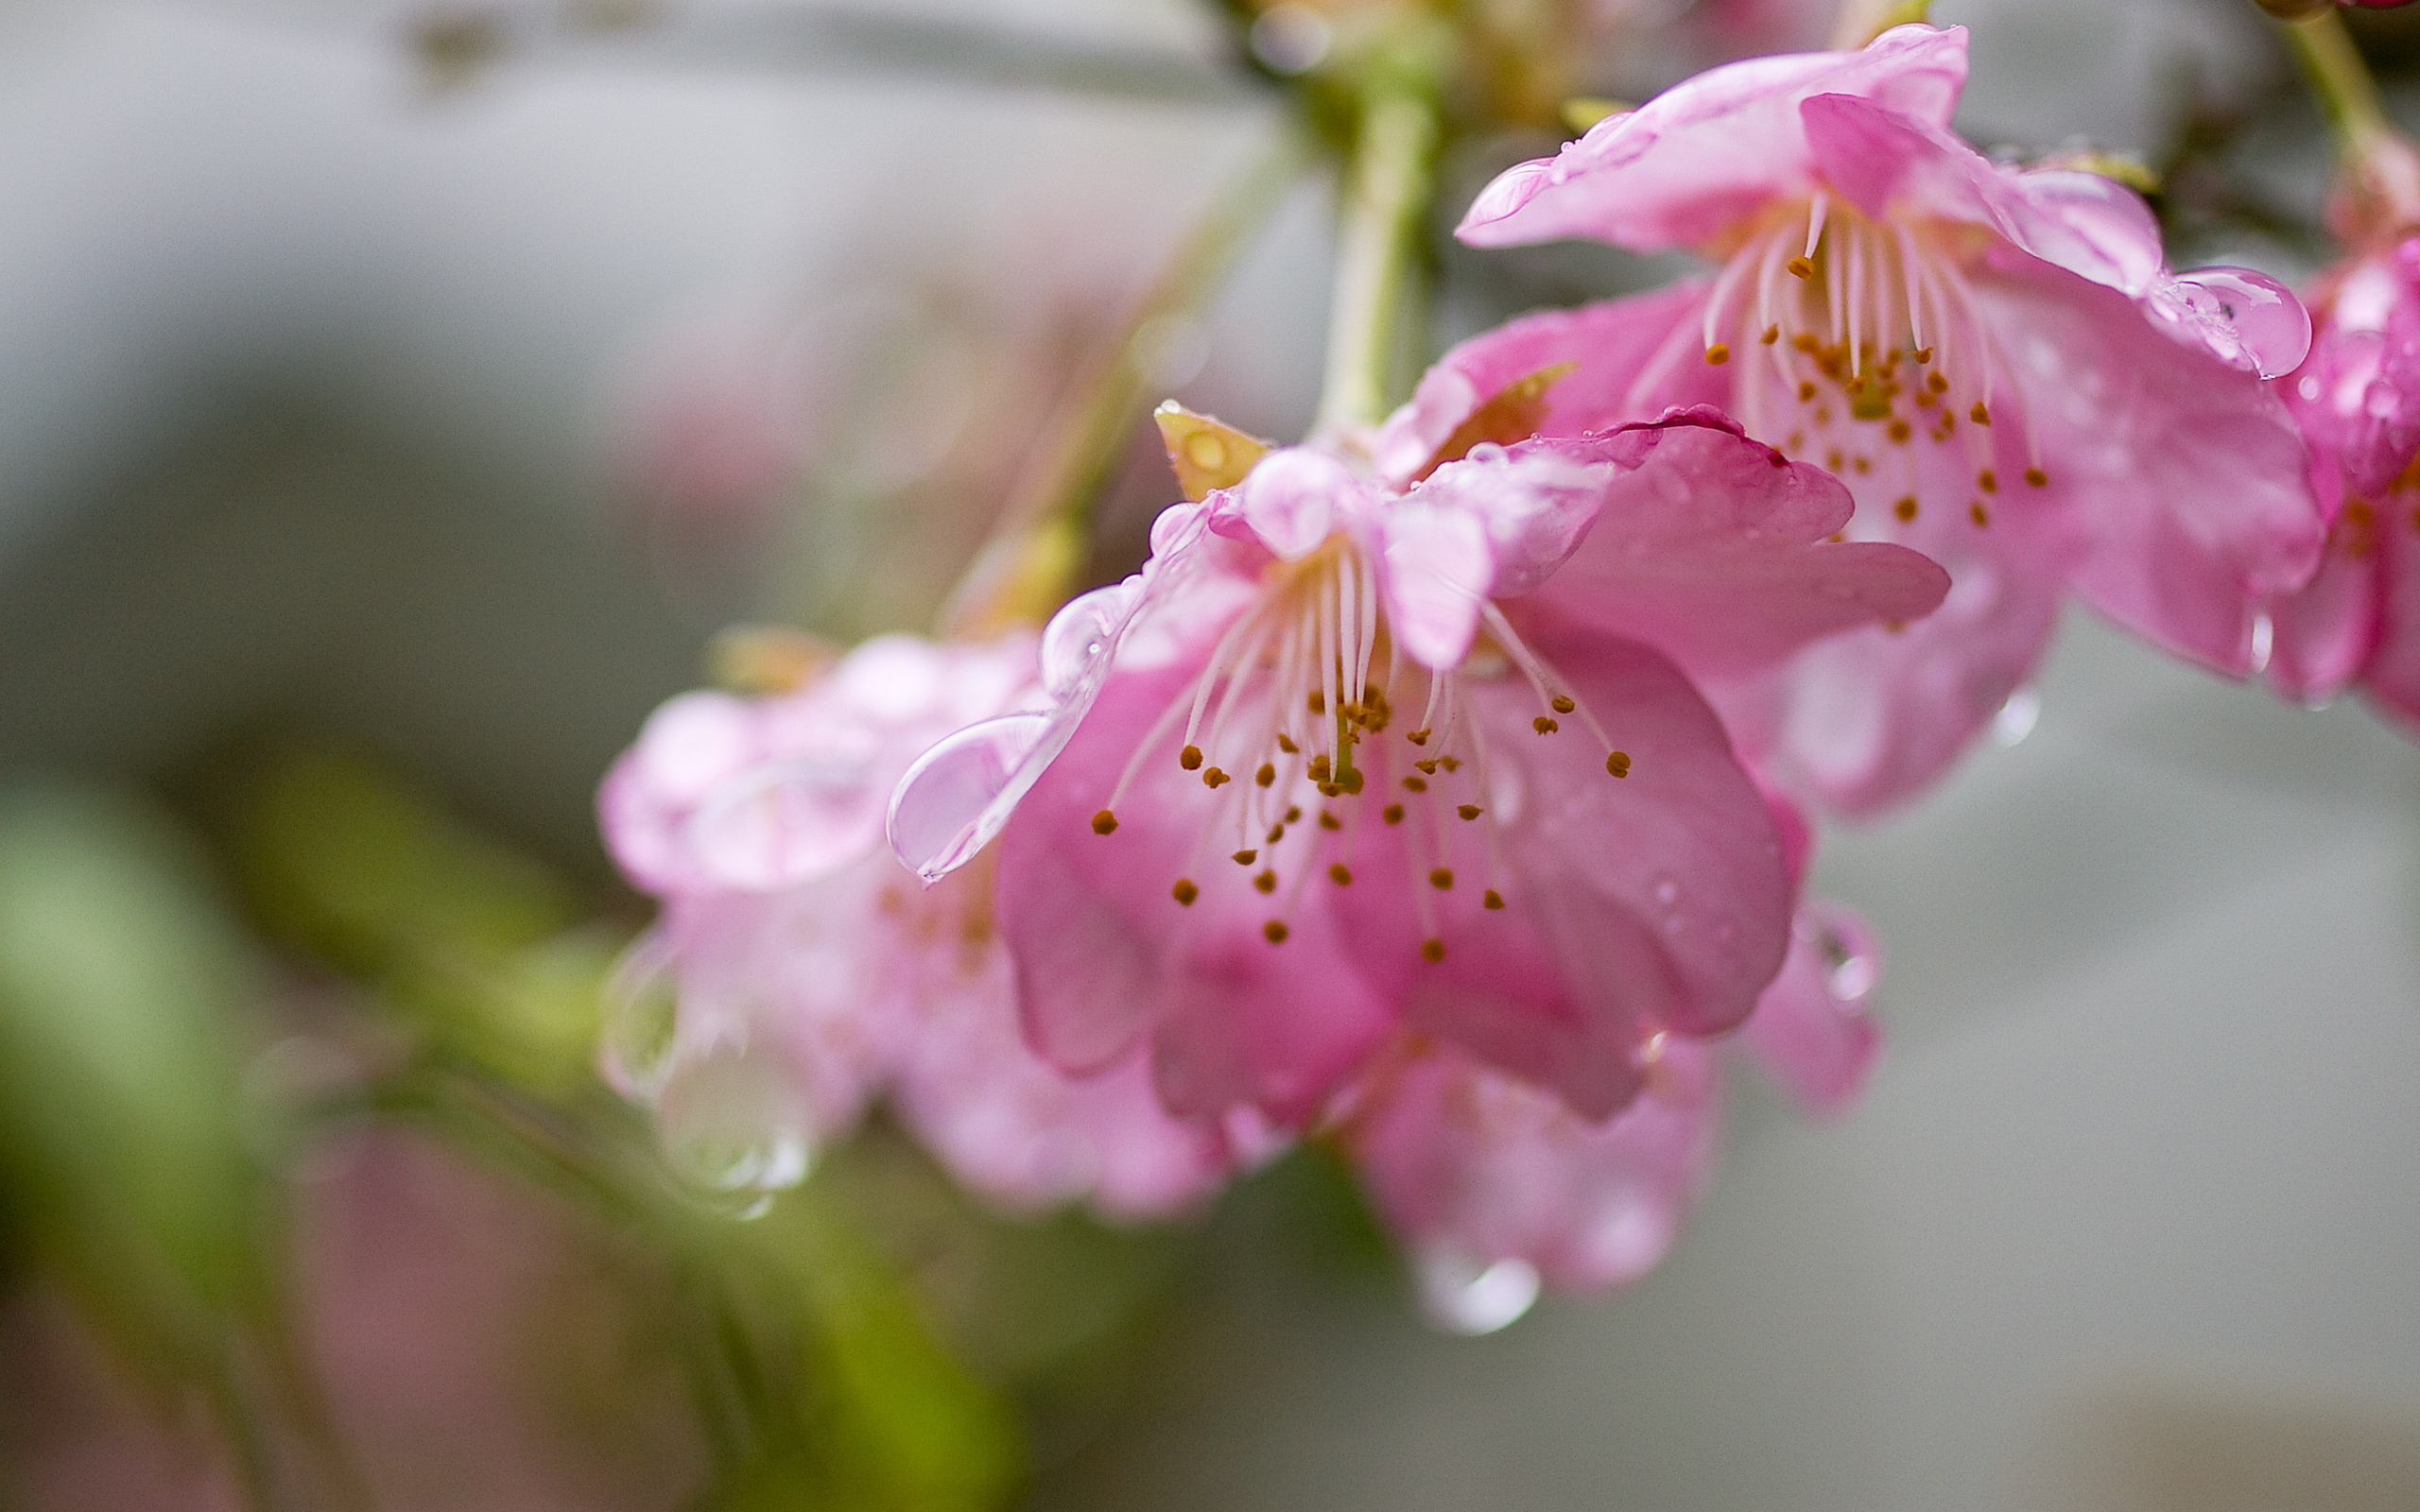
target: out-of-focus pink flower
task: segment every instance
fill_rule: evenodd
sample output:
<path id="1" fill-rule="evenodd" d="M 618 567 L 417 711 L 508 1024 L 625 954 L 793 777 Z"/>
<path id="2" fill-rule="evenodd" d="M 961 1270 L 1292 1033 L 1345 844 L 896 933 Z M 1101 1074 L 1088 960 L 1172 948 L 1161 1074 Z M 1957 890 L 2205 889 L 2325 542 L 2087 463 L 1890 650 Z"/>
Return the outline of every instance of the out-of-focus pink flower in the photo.
<path id="1" fill-rule="evenodd" d="M 1859 504 L 1849 535 L 1914 544 L 1948 569 L 1955 583 L 1944 610 L 1920 625 L 1863 629 L 1817 645 L 1765 688 L 1726 690 L 1724 700 L 1760 711 L 1739 730 L 1777 777 L 1849 812 L 1877 809 L 1929 782 L 2034 671 L 2062 595 L 2070 593 L 2169 651 L 2238 677 L 2256 668 L 2263 601 L 2309 576 L 2324 528 L 2291 419 L 2260 381 L 2303 359 L 2308 318 L 2290 294 L 2259 274 L 2221 268 L 2169 273 L 2150 214 L 2133 193 L 2099 175 L 2065 169 L 2015 170 L 1983 159 L 1946 129 L 1967 66 L 1964 31 L 1894 27 L 1860 50 L 1759 59 L 1713 70 L 1596 128 L 1553 158 L 1510 169 L 1478 198 L 1460 234 L 1486 246 L 1587 235 L 1643 251 L 1687 245 L 1719 264 L 1715 276 L 1646 297 L 1518 321 L 1449 355 L 1442 369 L 1481 372 L 1581 364 L 1550 395 L 1545 435 L 1576 435 L 1682 403 L 1719 403 L 1791 456 L 1816 459 L 1847 481 Z"/>
<path id="2" fill-rule="evenodd" d="M 1773 655 L 1890 604 L 1912 615 L 1939 599 L 1940 576 L 1910 552 L 1813 545 L 1847 518 L 1839 486 L 1702 412 L 1575 439 L 1400 444 L 1415 415 L 1378 438 L 1372 469 L 1308 446 L 1272 453 L 1236 485 L 1163 513 L 1141 575 L 1070 604 L 1046 633 L 1043 679 L 1058 706 L 964 730 L 923 758 L 893 799 L 890 833 L 901 856 L 929 879 L 947 875 L 999 833 L 999 900 L 1031 1041 L 1070 1071 L 1114 1062 L 1148 1039 L 1162 1100 L 1193 1116 L 1250 1105 L 1283 1126 L 1302 1126 L 1402 1023 L 1603 1118 L 1637 1094 L 1655 1036 L 1709 1036 L 1738 1024 L 1781 965 L 1791 888 L 1773 819 L 1711 712 L 1654 638 L 1719 643 L 1728 626 Z M 1642 593 L 1627 610 L 1557 615 L 1524 602 L 1595 528 Z"/>
<path id="3" fill-rule="evenodd" d="M 2277 603 L 2270 681 L 2287 696 L 2317 704 L 2354 685 L 2408 724 L 2420 725 L 2420 482 L 2412 475 L 2420 446 L 2420 234 L 2415 234 L 2413 193 L 2420 188 L 2420 155 L 2398 138 L 2377 143 L 2338 198 L 2336 217 L 2353 250 L 2318 281 L 2310 299 L 2316 328 L 2309 356 L 2279 387 L 2310 444 L 2318 484 L 2335 509 L 2321 567 L 2306 589 Z"/>
<path id="4" fill-rule="evenodd" d="M 1431 1316 L 1447 1327 L 1475 1332 L 1511 1322 L 1544 1285 L 1570 1291 L 1606 1290 L 1639 1279 L 1661 1260 L 1705 1186 L 1720 1142 L 1722 1107 L 1714 1043 L 1660 1034 L 1643 1047 L 1644 1087 L 1633 1104 L 1609 1120 L 1584 1120 L 1550 1093 L 1476 1062 L 1458 1050 L 1410 1036 L 1400 1039 L 1345 1097 L 1341 1135 L 1381 1217 L 1405 1241 Z M 1858 1093 L 1879 1048 L 1878 1031 L 1865 1006 L 1878 978 L 1879 961 L 1860 921 L 1835 904 L 1802 907 L 1785 966 L 1734 1041 L 1806 1112 L 1835 1113 Z"/>
<path id="5" fill-rule="evenodd" d="M 631 881 L 664 901 L 658 930 L 635 951 L 606 1066 L 621 1090 L 655 1107 L 670 1142 L 708 1180 L 755 1190 L 797 1180 L 818 1144 L 851 1125 L 871 1099 L 890 1090 L 904 1119 L 968 1186 L 1006 1205 L 1032 1208 L 1086 1196 L 1114 1215 L 1166 1212 L 1196 1200 L 1224 1178 L 1235 1148 L 1223 1131 L 1177 1123 L 1157 1109 L 1140 1060 L 1073 1082 L 1023 1046 L 988 874 L 973 873 L 921 890 L 883 847 L 884 811 L 891 787 L 915 755 L 945 733 L 1016 707 L 1032 690 L 1036 657 L 1030 636 L 969 646 L 892 636 L 864 644 L 793 693 L 756 700 L 715 693 L 687 694 L 661 708 L 604 783 L 599 802 L 608 842 Z M 649 984 L 668 984 L 675 1003 L 668 1025 L 647 1022 Z"/>

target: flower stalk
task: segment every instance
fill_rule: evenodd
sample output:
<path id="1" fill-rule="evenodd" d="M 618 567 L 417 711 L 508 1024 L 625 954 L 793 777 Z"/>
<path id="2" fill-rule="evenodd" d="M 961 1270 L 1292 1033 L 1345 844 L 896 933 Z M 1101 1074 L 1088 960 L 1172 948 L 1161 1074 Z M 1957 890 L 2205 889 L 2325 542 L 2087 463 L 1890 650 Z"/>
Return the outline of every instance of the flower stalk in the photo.
<path id="1" fill-rule="evenodd" d="M 1331 307 L 1326 366 L 1315 434 L 1376 423 L 1386 416 L 1412 286 L 1419 232 L 1432 196 L 1441 126 L 1433 86 L 1393 71 L 1378 71 L 1361 92 L 1354 142 L 1347 161 L 1340 240 Z"/>
<path id="2" fill-rule="evenodd" d="M 1068 597 L 1082 561 L 1090 512 L 1157 377 L 1137 349 L 1138 338 L 1160 322 L 1192 318 L 1214 294 L 1245 244 L 1305 170 L 1308 147 L 1301 132 L 1288 126 L 1214 198 L 1104 350 L 1098 363 L 1061 407 L 1042 450 L 1021 474 L 994 534 L 939 615 L 943 634 L 977 636 L 1044 621 Z"/>
<path id="3" fill-rule="evenodd" d="M 2332 7 L 2281 23 L 2337 139 L 2342 164 L 2331 215 L 2339 234 L 2350 242 L 2420 226 L 2420 151 L 2395 129 L 2384 110 L 2370 73 L 2345 26 Z"/>

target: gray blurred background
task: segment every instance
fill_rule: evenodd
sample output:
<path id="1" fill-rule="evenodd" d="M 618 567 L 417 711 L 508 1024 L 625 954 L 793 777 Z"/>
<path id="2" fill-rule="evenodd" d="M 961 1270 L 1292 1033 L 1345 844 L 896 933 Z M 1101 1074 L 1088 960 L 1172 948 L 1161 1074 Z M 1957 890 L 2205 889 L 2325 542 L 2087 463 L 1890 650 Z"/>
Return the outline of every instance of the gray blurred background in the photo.
<path id="1" fill-rule="evenodd" d="M 731 619 L 787 612 L 844 634 L 916 621 L 979 530 L 983 396 L 950 387 L 991 355 L 1053 350 L 1053 319 L 1148 278 L 1182 220 L 1267 130 L 1267 103 L 1215 83 L 1218 28 L 1172 0 L 1037 0 L 916 14 L 1017 27 L 1211 81 L 1172 103 L 900 77 L 756 7 L 720 3 L 665 35 L 543 37 L 447 85 L 404 44 L 429 11 L 366 0 L 19 0 L 0 12 L 0 765 L 174 781 L 258 730 L 306 730 L 369 751 L 438 786 L 485 824 L 601 878 L 588 808 L 596 779 L 656 701 L 699 680 L 706 639 Z M 1867 911 L 1887 942 L 1890 1049 L 1865 1105 L 1837 1127 L 1803 1128 L 1748 1092 L 1712 1199 L 1661 1272 L 1611 1302 L 1551 1304 L 1499 1336 L 1430 1336 L 1398 1297 L 1322 1288 L 1243 1257 L 1179 1335 L 1134 1420 L 1045 1480 L 1046 1508 L 1939 1512 L 1939 1508 L 2282 1509 L 2420 1507 L 2420 751 L 2358 706 L 2309 713 L 2175 666 L 2081 619 L 2064 629 L 2030 735 L 1977 755 L 1918 812 L 1832 841 L 1818 884 Z M 1944 0 L 1935 18 L 1978 28 L 1965 126 L 1980 141 L 2165 150 L 2182 101 L 2267 114 L 2238 144 L 2242 170 L 2288 205 L 2318 198 L 2325 158 L 2299 106 L 2266 107 L 2284 77 L 2250 6 L 2172 0 Z M 804 332 L 880 346 L 905 329 L 943 354 L 890 395 L 899 444 L 851 465 L 943 490 L 929 528 L 834 505 L 768 554 L 742 500 L 667 484 L 646 438 L 694 354 Z M 1324 295 L 1324 207 L 1312 191 L 1288 202 L 1204 326 L 1168 337 L 1177 392 L 1253 430 L 1291 435 L 1308 416 Z M 1568 264 L 1514 261 L 1471 319 L 1562 289 Z M 867 552 L 901 562 L 879 592 L 835 578 Z M 2211 246 L 2296 274 L 2307 249 Z"/>

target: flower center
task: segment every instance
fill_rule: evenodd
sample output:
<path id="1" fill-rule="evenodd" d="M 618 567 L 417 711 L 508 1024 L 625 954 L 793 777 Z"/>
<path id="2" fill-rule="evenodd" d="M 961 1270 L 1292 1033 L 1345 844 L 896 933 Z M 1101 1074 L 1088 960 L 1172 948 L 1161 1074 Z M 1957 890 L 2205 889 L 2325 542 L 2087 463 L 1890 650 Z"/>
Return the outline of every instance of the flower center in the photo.
<path id="1" fill-rule="evenodd" d="M 1960 505 L 1974 527 L 1987 527 L 2000 485 L 1991 430 L 2000 398 L 2014 399 L 2013 365 L 1977 302 L 1965 270 L 1981 244 L 1974 229 L 1941 222 L 1876 221 L 1821 192 L 1760 219 L 1730 253 L 1708 297 L 1700 335 L 1706 363 L 1734 366 L 1733 407 L 1751 433 L 1838 474 L 1897 486 L 1893 511 L 1901 523 L 1912 522 L 1926 504 Z M 1928 490 L 1918 453 L 1921 445 L 1962 453 L 1961 498 L 1939 500 L 1941 469 L 1933 468 Z M 2025 404 L 2013 404 L 2023 444 L 2025 483 L 2046 487 L 2039 444 Z M 1651 368 L 1657 382 L 1686 356 L 1685 335 L 1678 332 Z"/>
<path id="2" fill-rule="evenodd" d="M 1425 960 L 1443 959 L 1434 897 L 1456 887 L 1451 825 L 1478 822 L 1486 838 L 1482 906 L 1499 910 L 1498 787 L 1491 779 L 1486 730 L 1472 716 L 1465 683 L 1525 677 L 1538 698 L 1531 736 L 1561 737 L 1564 718 L 1574 718 L 1606 748 L 1605 770 L 1627 778 L 1632 764 L 1554 671 L 1527 646 L 1493 602 L 1482 605 L 1479 641 L 1458 667 L 1438 672 L 1402 656 L 1383 612 L 1375 571 L 1358 542 L 1339 533 L 1306 558 L 1270 566 L 1261 593 L 1222 634 L 1199 676 L 1161 714 L 1135 748 L 1093 829 L 1105 837 L 1119 828 L 1115 812 L 1151 763 L 1171 761 L 1206 788 L 1199 836 L 1168 893 L 1181 907 L 1196 902 L 1220 851 L 1272 905 L 1262 933 L 1272 945 L 1285 942 L 1302 889 L 1316 876 L 1338 887 L 1356 884 L 1357 840 L 1367 823 L 1402 826 Z"/>

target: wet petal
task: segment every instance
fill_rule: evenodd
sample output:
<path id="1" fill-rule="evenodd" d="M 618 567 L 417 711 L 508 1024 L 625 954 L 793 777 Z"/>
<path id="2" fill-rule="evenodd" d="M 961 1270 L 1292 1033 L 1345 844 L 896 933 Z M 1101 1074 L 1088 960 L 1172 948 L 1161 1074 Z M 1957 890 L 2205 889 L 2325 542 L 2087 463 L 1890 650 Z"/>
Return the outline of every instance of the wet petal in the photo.
<path id="1" fill-rule="evenodd" d="M 1397 826 L 1364 826 L 1355 841 L 1355 885 L 1339 890 L 1336 902 L 1364 972 L 1401 1001 L 1410 1021 L 1508 1071 L 1555 1088 L 1576 1109 L 1598 1116 L 1621 1107 L 1640 1086 L 1639 1050 L 1658 1031 L 1716 1034 L 1744 1020 L 1782 962 L 1792 891 L 1769 806 L 1735 759 L 1720 722 L 1672 664 L 1645 645 L 1567 631 L 1531 643 L 1629 759 L 1627 777 L 1616 779 L 1576 706 L 1552 735 L 1536 732 L 1539 700 L 1520 678 L 1462 679 L 1464 717 L 1478 725 L 1486 757 L 1447 777 L 1431 775 L 1423 807 Z M 1461 821 L 1452 806 L 1469 800 L 1480 814 Z M 1424 938 L 1442 944 L 1442 960 L 1424 955 Z M 1428 879 L 1442 868 L 1452 885 L 1435 890 Z M 1505 906 L 1486 907 L 1490 888 Z"/>
<path id="2" fill-rule="evenodd" d="M 1499 246 L 1586 235 L 1641 251 L 1703 243 L 1777 198 L 1816 188 L 1815 163 L 1796 107 L 1808 96 L 1826 94 L 1858 95 L 1922 121 L 1945 124 L 1965 78 L 1967 38 L 1962 28 L 1894 27 L 1858 52 L 1805 54 L 1751 60 L 1702 73 L 1633 112 L 1608 118 L 1552 159 L 1523 164 L 1500 176 L 1477 198 L 1456 234 L 1474 246 Z"/>
<path id="3" fill-rule="evenodd" d="M 1720 1141 L 1720 1098 L 1708 1048 L 1678 1044 L 1660 1057 L 1647 1091 L 1616 1118 L 1594 1123 L 1570 1112 L 1552 1094 L 1445 1051 L 1384 1068 L 1382 1088 L 1348 1130 L 1347 1143 L 1379 1215 L 1411 1248 L 1437 1321 L 1463 1332 L 1503 1324 L 1527 1301 L 1515 1263 L 1556 1288 L 1602 1291 L 1645 1276 L 1665 1254 L 1710 1176 Z"/>
<path id="4" fill-rule="evenodd" d="M 1484 400 L 1533 372 L 1575 363 L 1544 395 L 1546 416 L 1539 434 L 1568 437 L 1609 427 L 1623 421 L 1652 419 L 1670 404 L 1719 404 L 1730 388 L 1727 374 L 1703 363 L 1698 329 L 1709 285 L 1701 280 L 1687 280 L 1653 293 L 1520 318 L 1456 345 L 1424 376 L 1412 401 L 1387 422 L 1375 453 L 1382 472 L 1403 484 Z M 1655 380 L 1636 403 L 1630 396 L 1642 378 Z"/>
<path id="5" fill-rule="evenodd" d="M 1406 502 L 1386 513 L 1381 571 L 1390 616 L 1396 638 L 1409 655 L 1429 667 L 1454 667 L 1468 651 L 1496 572 L 1486 528 L 1477 512 L 1440 502 Z"/>
<path id="6" fill-rule="evenodd" d="M 1986 547 L 1936 547 L 1953 577 L 1949 593 L 1936 612 L 1900 629 L 1868 627 L 1817 643 L 1775 672 L 1754 676 L 1720 692 L 1725 711 L 1763 702 L 1751 757 L 1782 781 L 1815 793 L 1836 813 L 1876 813 L 1924 791 L 1986 729 L 2013 694 L 2031 680 L 2056 620 L 2059 595 L 2056 578 L 2019 569 Z"/>
<path id="7" fill-rule="evenodd" d="M 2230 366 L 2269 379 L 2290 372 L 2305 360 L 2312 337 L 2309 315 L 2290 289 L 2273 278 L 2245 267 L 2207 266 L 2154 282 L 2144 303 L 2152 319 L 2178 340 L 2202 347 Z"/>
<path id="8" fill-rule="evenodd" d="M 1699 677 L 1733 676 L 1775 662 L 1811 642 L 1858 626 L 1916 621 L 1935 610 L 1948 590 L 1947 573 L 1918 552 L 1885 542 L 1832 542 L 1855 507 L 1847 490 L 1825 472 L 1784 458 L 1713 417 L 1685 413 L 1652 427 L 1627 428 L 1605 444 L 1625 454 L 1626 465 L 1611 476 L 1586 540 L 1539 593 L 1540 603 L 1567 618 L 1655 645 Z"/>
<path id="9" fill-rule="evenodd" d="M 2009 346 L 2049 474 L 2041 507 L 2059 511 L 2082 537 L 2069 585 L 2100 612 L 2168 650 L 2230 675 L 2244 676 L 2254 665 L 2255 624 L 2268 599 L 2301 585 L 2316 568 L 2325 529 L 2300 436 L 2273 391 L 2256 377 L 2159 334 L 2120 295 L 2038 266 L 1976 281 L 1976 303 Z"/>
<path id="10" fill-rule="evenodd" d="M 1818 900 L 1802 905 L 1794 923 L 1789 955 L 1780 972 L 1740 1031 L 1737 1040 L 1769 1076 L 1809 1114 L 1837 1114 L 1856 1100 L 1880 1050 L 1881 1034 L 1868 1008 L 1882 973 L 1879 948 L 1864 920 L 1844 906 Z"/>

